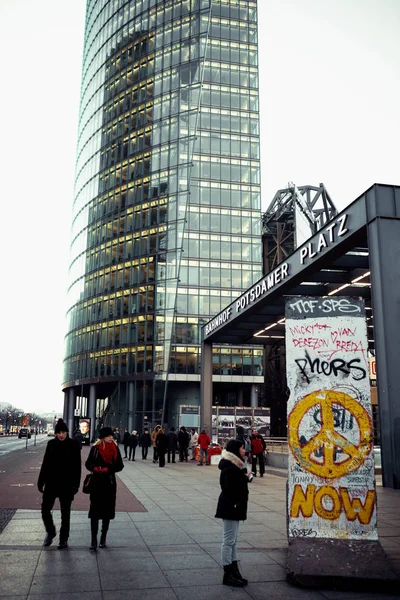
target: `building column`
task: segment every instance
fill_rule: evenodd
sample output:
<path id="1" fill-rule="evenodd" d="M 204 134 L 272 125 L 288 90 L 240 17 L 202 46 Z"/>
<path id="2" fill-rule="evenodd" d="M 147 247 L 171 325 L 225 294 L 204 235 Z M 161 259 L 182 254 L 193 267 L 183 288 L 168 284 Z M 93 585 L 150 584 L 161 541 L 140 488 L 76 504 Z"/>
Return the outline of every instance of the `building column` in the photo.
<path id="1" fill-rule="evenodd" d="M 383 485 L 396 489 L 400 489 L 400 404 L 398 396 L 399 384 L 399 352 L 400 328 L 399 309 L 400 287 L 400 220 L 395 218 L 378 217 L 368 224 L 369 263 L 371 274 L 371 288 L 373 312 L 374 335 L 376 354 L 376 361 L 381 450 Z M 389 198 L 388 206 L 395 206 L 395 198 Z M 388 188 L 387 193 L 391 194 L 392 188 Z M 400 206 L 399 199 L 396 206 Z"/>
<path id="2" fill-rule="evenodd" d="M 212 349 L 212 343 L 202 342 L 201 349 L 201 373 L 200 396 L 200 418 L 201 428 L 204 428 L 211 438 L 212 426 Z"/>
<path id="3" fill-rule="evenodd" d="M 90 419 L 90 440 L 91 444 L 94 440 L 96 427 L 96 386 L 93 384 L 91 384 L 89 390 L 88 412 L 88 416 Z"/>
<path id="4" fill-rule="evenodd" d="M 65 390 L 64 392 L 64 396 L 63 415 L 63 420 L 66 424 L 68 417 L 68 390 Z"/>
<path id="5" fill-rule="evenodd" d="M 239 407 L 243 407 L 243 388 L 239 388 L 237 392 L 237 406 Z"/>
<path id="6" fill-rule="evenodd" d="M 74 431 L 74 412 L 76 404 L 76 390 L 74 387 L 70 387 L 68 395 L 69 395 L 68 402 L 68 409 L 67 424 L 69 429 L 70 437 L 73 437 Z"/>
<path id="7" fill-rule="evenodd" d="M 134 384 L 133 382 L 129 382 L 128 387 L 128 427 L 130 434 L 134 428 Z"/>
<path id="8" fill-rule="evenodd" d="M 251 407 L 256 408 L 258 407 L 258 387 L 256 384 L 252 384 L 251 387 Z"/>

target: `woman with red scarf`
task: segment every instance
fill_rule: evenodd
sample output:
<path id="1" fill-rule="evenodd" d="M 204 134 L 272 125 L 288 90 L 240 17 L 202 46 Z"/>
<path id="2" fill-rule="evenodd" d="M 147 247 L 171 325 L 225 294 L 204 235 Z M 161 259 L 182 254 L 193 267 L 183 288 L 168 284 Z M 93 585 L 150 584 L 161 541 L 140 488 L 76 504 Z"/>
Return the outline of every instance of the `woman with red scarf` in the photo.
<path id="1" fill-rule="evenodd" d="M 123 461 L 119 450 L 113 438 L 111 427 L 105 427 L 100 430 L 99 439 L 92 447 L 85 465 L 87 469 L 93 473 L 90 496 L 90 504 L 89 517 L 91 520 L 91 543 L 90 550 L 97 551 L 97 539 L 99 520 L 102 519 L 102 527 L 99 548 L 106 548 L 106 537 L 110 520 L 115 518 L 116 491 L 117 489 L 115 473 L 121 471 L 124 467 Z"/>

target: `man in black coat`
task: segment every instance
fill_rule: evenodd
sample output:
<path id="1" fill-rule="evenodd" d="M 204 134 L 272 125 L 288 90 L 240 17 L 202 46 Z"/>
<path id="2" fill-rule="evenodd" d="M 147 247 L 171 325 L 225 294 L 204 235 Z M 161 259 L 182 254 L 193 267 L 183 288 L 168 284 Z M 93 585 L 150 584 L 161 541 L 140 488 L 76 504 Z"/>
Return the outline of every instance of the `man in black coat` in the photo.
<path id="1" fill-rule="evenodd" d="M 168 450 L 167 459 L 168 463 L 170 463 L 171 455 L 172 453 L 172 463 L 175 463 L 176 452 L 177 448 L 177 434 L 175 433 L 175 429 L 176 428 L 172 427 L 167 435 L 168 441 Z"/>
<path id="2" fill-rule="evenodd" d="M 129 440 L 129 459 L 127 460 L 131 460 L 135 461 L 135 454 L 139 439 L 136 430 L 133 430 Z"/>
<path id="3" fill-rule="evenodd" d="M 139 444 L 141 446 L 142 450 L 142 460 L 147 458 L 148 450 L 151 445 L 151 437 L 148 428 L 146 428 L 140 437 Z"/>
<path id="4" fill-rule="evenodd" d="M 183 426 L 182 426 L 178 434 L 179 456 L 179 461 L 181 462 L 185 461 L 188 462 L 188 448 L 190 439 L 185 427 Z"/>
<path id="5" fill-rule="evenodd" d="M 125 430 L 123 438 L 124 453 L 124 457 L 125 459 L 128 458 L 127 454 L 130 442 L 130 436 L 128 428 L 125 428 Z"/>
<path id="6" fill-rule="evenodd" d="M 81 474 L 81 454 L 78 442 L 68 437 L 68 426 L 59 418 L 55 428 L 55 439 L 48 441 L 38 480 L 38 491 L 43 494 L 41 511 L 43 521 L 46 531 L 46 535 L 43 545 L 50 546 L 56 534 L 55 528 L 51 512 L 57 497 L 59 498 L 61 513 L 61 525 L 58 549 L 66 549 L 69 535 L 71 506 L 74 496 L 79 490 Z"/>

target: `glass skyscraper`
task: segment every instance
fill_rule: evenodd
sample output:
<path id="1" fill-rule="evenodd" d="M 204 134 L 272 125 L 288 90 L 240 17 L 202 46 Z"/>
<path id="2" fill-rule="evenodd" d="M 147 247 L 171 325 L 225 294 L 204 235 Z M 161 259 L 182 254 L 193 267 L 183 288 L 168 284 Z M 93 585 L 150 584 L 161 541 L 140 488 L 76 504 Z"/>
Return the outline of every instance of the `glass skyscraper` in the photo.
<path id="1" fill-rule="evenodd" d="M 65 415 L 72 414 L 72 403 L 83 415 L 88 412 L 88 401 L 96 404 L 96 413 L 106 424 L 141 428 L 144 419 L 176 425 L 179 405 L 199 405 L 201 325 L 261 277 L 260 184 L 258 95 L 257 0 L 87 0 L 87 4 L 71 247 L 63 388 L 66 393 Z M 262 374 L 262 349 L 221 347 L 214 350 L 214 401 L 221 405 L 250 402 L 249 398 Z"/>

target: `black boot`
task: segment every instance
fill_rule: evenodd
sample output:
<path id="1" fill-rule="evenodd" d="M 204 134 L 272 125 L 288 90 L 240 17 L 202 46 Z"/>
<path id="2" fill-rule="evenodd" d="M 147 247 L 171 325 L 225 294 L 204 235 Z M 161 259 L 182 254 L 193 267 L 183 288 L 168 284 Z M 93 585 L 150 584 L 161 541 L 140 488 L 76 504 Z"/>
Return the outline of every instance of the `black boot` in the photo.
<path id="1" fill-rule="evenodd" d="M 248 580 L 242 577 L 241 573 L 240 573 L 237 560 L 234 561 L 233 560 L 231 565 L 238 579 L 242 580 L 244 586 L 248 584 Z"/>
<path id="2" fill-rule="evenodd" d="M 91 541 L 90 550 L 93 551 L 97 551 L 97 544 L 98 524 L 98 520 L 96 519 L 91 519 Z"/>
<path id="3" fill-rule="evenodd" d="M 102 524 L 102 528 L 99 546 L 101 548 L 105 548 L 106 546 L 106 538 L 109 526 L 109 520 L 103 519 Z"/>
<path id="4" fill-rule="evenodd" d="M 59 542 L 58 547 L 59 550 L 66 549 L 68 546 L 67 540 L 61 540 L 60 538 Z"/>
<path id="5" fill-rule="evenodd" d="M 43 543 L 44 548 L 45 547 L 47 547 L 51 545 L 53 540 L 56 536 L 56 532 L 55 530 L 51 532 L 49 532 L 47 533 Z"/>
<path id="6" fill-rule="evenodd" d="M 231 565 L 225 566 L 224 567 L 223 585 L 228 585 L 234 587 L 243 587 L 244 585 L 243 580 L 238 578 L 236 574 L 232 564 Z"/>

